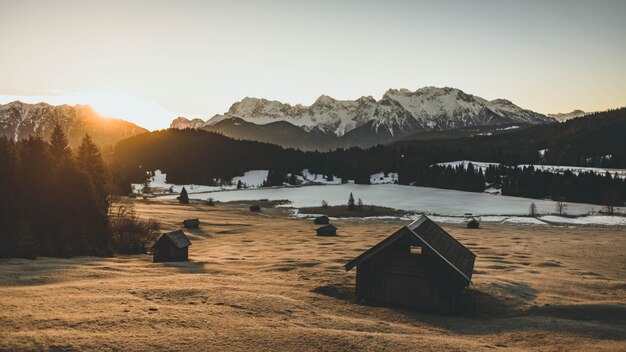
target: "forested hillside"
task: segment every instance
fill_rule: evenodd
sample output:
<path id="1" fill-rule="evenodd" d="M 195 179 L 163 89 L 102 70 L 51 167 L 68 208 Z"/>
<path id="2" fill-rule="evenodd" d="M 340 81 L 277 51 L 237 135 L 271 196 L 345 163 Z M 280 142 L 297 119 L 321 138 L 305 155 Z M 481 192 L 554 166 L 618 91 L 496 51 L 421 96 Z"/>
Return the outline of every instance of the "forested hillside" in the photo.
<path id="1" fill-rule="evenodd" d="M 143 182 L 147 172 L 159 169 L 168 174 L 168 182 L 181 183 L 211 184 L 220 179 L 228 180 L 249 170 L 260 169 L 270 170 L 269 186 L 288 182 L 287 173 L 300 173 L 304 168 L 318 174 L 334 176 L 364 184 L 369 183 L 370 175 L 379 172 L 398 172 L 400 184 L 424 186 L 482 192 L 488 184 L 501 188 L 504 194 L 541 198 L 563 199 L 581 202 L 622 204 L 626 190 L 626 181 L 609 176 L 587 173 L 575 174 L 571 173 L 555 174 L 530 168 L 526 170 L 502 167 L 493 170 L 487 175 L 474 168 L 458 168 L 434 166 L 436 163 L 463 159 L 481 161 L 498 162 L 504 165 L 533 164 L 553 164 L 616 167 L 626 167 L 626 109 L 619 109 L 571 120 L 565 123 L 538 126 L 500 135 L 446 139 L 407 141 L 387 146 L 378 146 L 367 149 L 340 149 L 330 152 L 305 152 L 252 141 L 239 141 L 214 133 L 195 130 L 167 130 L 134 136 L 117 144 L 112 156 L 111 167 L 119 185 L 127 185 L 131 182 Z"/>

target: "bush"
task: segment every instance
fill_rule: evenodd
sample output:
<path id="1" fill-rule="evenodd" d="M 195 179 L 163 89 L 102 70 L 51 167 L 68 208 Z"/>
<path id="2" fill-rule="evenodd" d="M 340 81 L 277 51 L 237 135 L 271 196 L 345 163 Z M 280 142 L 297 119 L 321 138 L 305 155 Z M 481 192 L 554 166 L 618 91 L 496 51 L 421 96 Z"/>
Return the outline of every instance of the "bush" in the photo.
<path id="1" fill-rule="evenodd" d="M 157 221 L 151 219 L 146 221 L 139 218 L 136 214 L 131 204 L 125 203 L 114 203 L 109 210 L 109 218 L 112 235 L 112 241 L 115 252 L 123 254 L 136 254 L 147 253 L 149 247 L 155 242 L 159 235 L 160 225 Z"/>

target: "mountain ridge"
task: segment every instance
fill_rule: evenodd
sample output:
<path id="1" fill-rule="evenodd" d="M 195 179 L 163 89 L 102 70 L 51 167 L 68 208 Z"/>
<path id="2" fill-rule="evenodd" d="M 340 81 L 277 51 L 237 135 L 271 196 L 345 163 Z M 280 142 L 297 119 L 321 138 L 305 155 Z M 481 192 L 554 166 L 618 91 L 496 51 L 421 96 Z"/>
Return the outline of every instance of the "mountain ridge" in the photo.
<path id="1" fill-rule="evenodd" d="M 213 116 L 205 121 L 198 119 L 190 120 L 184 117 L 178 117 L 171 123 L 170 128 L 199 128 L 232 135 L 233 129 L 223 131 L 223 121 L 236 118 L 260 126 L 279 121 L 285 121 L 308 132 L 316 130 L 325 135 L 334 136 L 337 140 L 335 145 L 343 147 L 364 146 L 386 142 L 422 131 L 440 131 L 471 127 L 554 123 L 555 119 L 520 107 L 505 99 L 495 99 L 490 101 L 464 92 L 456 88 L 423 87 L 413 91 L 406 89 L 388 89 L 378 101 L 371 96 L 363 96 L 355 100 L 338 100 L 323 94 L 307 107 L 301 104 L 292 105 L 274 100 L 246 97 L 232 105 L 227 112 Z M 256 138 L 247 133 L 248 137 L 257 140 L 271 140 L 271 136 L 261 134 Z M 355 138 L 356 135 L 369 136 L 363 139 Z M 281 145 L 291 147 L 295 145 Z"/>
<path id="2" fill-rule="evenodd" d="M 48 138 L 54 126 L 58 123 L 67 135 L 71 146 L 77 146 L 85 133 L 89 133 L 95 143 L 101 146 L 112 146 L 118 141 L 137 134 L 147 132 L 147 129 L 122 119 L 104 117 L 98 113 L 90 105 L 53 105 L 43 102 L 32 104 L 16 101 L 5 104 L 0 104 L 0 136 L 16 140 L 27 138 L 32 135 Z"/>

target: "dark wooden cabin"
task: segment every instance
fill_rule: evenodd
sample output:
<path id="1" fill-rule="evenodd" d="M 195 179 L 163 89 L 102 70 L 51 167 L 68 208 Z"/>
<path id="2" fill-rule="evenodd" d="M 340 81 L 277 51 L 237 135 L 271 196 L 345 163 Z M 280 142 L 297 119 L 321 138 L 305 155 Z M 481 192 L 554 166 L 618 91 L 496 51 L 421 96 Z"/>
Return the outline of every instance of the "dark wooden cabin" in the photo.
<path id="1" fill-rule="evenodd" d="M 250 207 L 250 211 L 253 212 L 260 212 L 261 208 L 259 205 L 253 205 L 251 206 Z"/>
<path id="2" fill-rule="evenodd" d="M 200 223 L 199 219 L 195 218 L 193 219 L 187 219 L 183 221 L 183 226 L 188 229 L 196 229 L 198 228 Z"/>
<path id="3" fill-rule="evenodd" d="M 164 233 L 154 245 L 153 248 L 153 262 L 163 262 L 188 261 L 188 249 L 191 243 L 182 230 L 178 230 L 172 232 Z"/>
<path id="4" fill-rule="evenodd" d="M 472 218 L 467 224 L 467 228 L 472 229 L 478 229 L 480 226 L 480 222 L 474 218 Z"/>
<path id="5" fill-rule="evenodd" d="M 475 260 L 475 255 L 426 216 L 422 217 L 399 230 L 345 265 L 346 271 L 357 267 L 356 284 L 357 300 L 406 306 L 421 309 L 447 313 L 454 313 L 457 309 L 460 297 L 465 287 L 470 284 Z"/>
<path id="6" fill-rule="evenodd" d="M 328 216 L 324 215 L 319 217 L 318 217 L 313 220 L 314 224 L 322 225 L 327 224 L 329 224 L 329 220 Z"/>
<path id="7" fill-rule="evenodd" d="M 317 234 L 317 236 L 335 236 L 337 228 L 335 226 L 331 225 L 326 225 L 321 227 L 320 227 L 316 230 Z"/>

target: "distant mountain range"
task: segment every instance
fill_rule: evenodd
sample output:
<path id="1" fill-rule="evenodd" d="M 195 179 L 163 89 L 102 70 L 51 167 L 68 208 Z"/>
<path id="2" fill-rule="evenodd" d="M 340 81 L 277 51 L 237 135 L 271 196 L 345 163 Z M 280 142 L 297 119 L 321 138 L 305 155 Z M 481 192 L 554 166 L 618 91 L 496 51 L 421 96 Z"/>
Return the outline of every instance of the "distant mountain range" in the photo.
<path id="1" fill-rule="evenodd" d="M 546 116 L 552 117 L 556 119 L 561 122 L 574 118 L 584 116 L 591 113 L 589 113 L 581 110 L 574 110 L 574 111 L 567 113 L 563 113 L 549 114 Z"/>
<path id="2" fill-rule="evenodd" d="M 412 135 L 430 131 L 446 131 L 476 127 L 492 127 L 501 129 L 505 126 L 519 126 L 552 123 L 556 122 L 555 118 L 521 108 L 506 99 L 487 100 L 453 88 L 424 87 L 415 91 L 390 89 L 378 101 L 370 96 L 353 100 L 337 100 L 322 94 L 311 106 L 291 105 L 275 101 L 248 97 L 233 104 L 226 113 L 214 116 L 206 121 L 180 117 L 171 122 L 170 127 L 180 129 L 192 128 L 218 132 L 234 138 L 274 143 L 286 147 L 293 147 L 306 150 L 325 150 L 338 147 L 367 146 L 408 138 Z"/>
<path id="3" fill-rule="evenodd" d="M 40 136 L 47 140 L 55 124 L 59 124 L 67 134 L 70 145 L 77 146 L 85 133 L 89 133 L 95 143 L 103 147 L 113 145 L 122 139 L 141 133 L 148 132 L 144 128 L 123 120 L 102 117 L 89 106 L 83 105 L 71 106 L 67 105 L 55 106 L 44 103 L 28 104 L 18 101 L 0 105 L 0 135 L 15 140 L 26 138 L 31 135 Z"/>

